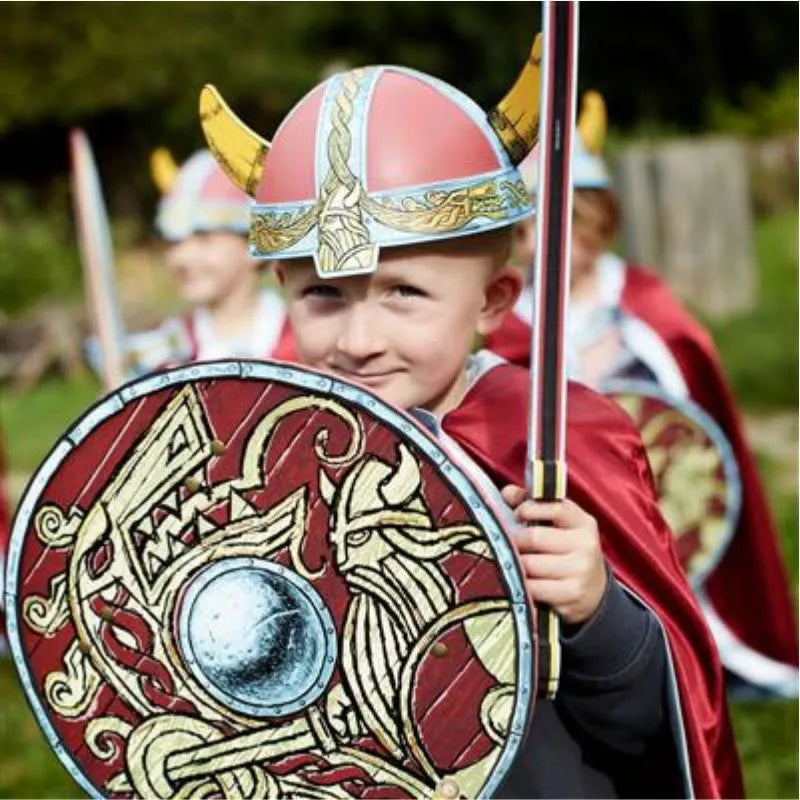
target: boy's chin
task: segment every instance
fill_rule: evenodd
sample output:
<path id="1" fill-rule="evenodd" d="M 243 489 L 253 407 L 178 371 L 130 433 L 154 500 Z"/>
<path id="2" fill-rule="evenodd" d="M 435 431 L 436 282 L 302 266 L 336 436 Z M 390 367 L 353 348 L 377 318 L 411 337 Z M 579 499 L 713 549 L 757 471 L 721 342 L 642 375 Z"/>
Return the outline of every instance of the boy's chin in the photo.
<path id="1" fill-rule="evenodd" d="M 207 287 L 197 286 L 182 286 L 180 289 L 180 294 L 183 300 L 193 306 L 204 306 L 213 305 L 218 299 L 219 293 Z"/>
<path id="2" fill-rule="evenodd" d="M 403 382 L 394 377 L 383 381 L 369 381 L 363 380 L 353 381 L 376 396 L 385 403 L 391 406 L 405 410 L 420 405 L 418 399 L 421 393 L 413 391 L 413 387 L 405 386 Z"/>
<path id="3" fill-rule="evenodd" d="M 434 396 L 430 386 L 420 386 L 410 379 L 408 372 L 403 371 L 383 377 L 367 378 L 357 378 L 353 374 L 342 372 L 323 364 L 319 364 L 300 358 L 304 363 L 323 372 L 327 372 L 333 376 L 359 386 L 377 397 L 385 403 L 396 408 L 407 410 L 413 408 L 424 408 L 433 410 L 439 401 L 438 396 Z M 442 390 L 442 395 L 446 394 L 446 390 Z"/>
<path id="4" fill-rule="evenodd" d="M 439 397 L 431 396 L 430 392 L 424 392 L 412 387 L 390 387 L 383 388 L 382 391 L 371 389 L 382 400 L 392 406 L 406 411 L 414 408 L 425 409 L 436 415 L 440 412 L 441 401 Z"/>

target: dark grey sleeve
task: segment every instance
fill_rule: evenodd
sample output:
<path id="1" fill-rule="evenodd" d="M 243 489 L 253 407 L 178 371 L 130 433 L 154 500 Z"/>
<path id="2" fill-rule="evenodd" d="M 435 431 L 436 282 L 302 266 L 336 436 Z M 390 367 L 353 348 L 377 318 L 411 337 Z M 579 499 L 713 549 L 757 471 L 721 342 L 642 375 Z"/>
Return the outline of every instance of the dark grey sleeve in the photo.
<path id="1" fill-rule="evenodd" d="M 595 614 L 580 626 L 562 626 L 562 659 L 561 684 L 555 703 L 560 713 L 570 725 L 604 746 L 625 754 L 636 755 L 645 752 L 666 724 L 664 685 L 666 662 L 665 644 L 659 623 L 652 613 L 623 590 L 609 569 L 606 591 Z"/>

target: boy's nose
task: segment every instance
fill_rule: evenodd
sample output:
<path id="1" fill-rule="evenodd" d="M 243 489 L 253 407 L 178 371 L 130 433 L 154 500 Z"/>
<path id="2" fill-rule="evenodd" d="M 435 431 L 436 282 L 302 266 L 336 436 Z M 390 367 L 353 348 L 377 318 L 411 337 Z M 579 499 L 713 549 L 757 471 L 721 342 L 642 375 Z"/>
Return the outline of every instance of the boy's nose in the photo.
<path id="1" fill-rule="evenodd" d="M 372 314 L 366 303 L 355 303 L 347 312 L 342 322 L 337 343 L 337 348 L 341 354 L 353 362 L 363 362 L 382 353 L 385 348 L 380 331 L 380 325 L 376 315 Z"/>
<path id="2" fill-rule="evenodd" d="M 190 237 L 189 238 L 173 243 L 169 248 L 166 255 L 166 263 L 171 268 L 177 268 L 192 263 L 196 258 L 197 247 Z"/>

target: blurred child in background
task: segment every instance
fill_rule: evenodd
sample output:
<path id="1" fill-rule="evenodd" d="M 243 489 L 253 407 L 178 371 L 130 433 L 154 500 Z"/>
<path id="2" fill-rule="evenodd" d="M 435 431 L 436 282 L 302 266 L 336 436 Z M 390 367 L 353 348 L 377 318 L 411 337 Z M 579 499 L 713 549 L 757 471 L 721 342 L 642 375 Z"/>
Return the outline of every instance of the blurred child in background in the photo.
<path id="1" fill-rule="evenodd" d="M 710 335 L 677 299 L 657 273 L 630 263 L 610 250 L 619 232 L 620 212 L 607 167 L 601 155 L 606 128 L 604 100 L 593 91 L 584 96 L 575 144 L 573 167 L 574 198 L 570 302 L 567 329 L 567 365 L 572 377 L 596 388 L 613 378 L 632 378 L 653 382 L 674 399 L 691 399 L 713 418 L 732 446 L 742 483 L 742 506 L 735 533 L 719 564 L 706 580 L 700 601 L 720 650 L 732 688 L 795 696 L 798 688 L 798 638 L 790 590 L 780 554 L 777 534 L 753 455 L 745 439 L 743 424 Z M 530 352 L 531 289 L 529 285 L 501 329 L 486 339 L 486 346 L 514 363 L 528 365 Z M 514 229 L 515 261 L 529 270 L 534 262 L 535 220 L 524 220 Z M 533 153 L 520 168 L 530 194 L 535 194 L 537 182 L 537 155 Z"/>
<path id="2" fill-rule="evenodd" d="M 229 358 L 293 360 L 293 347 L 283 300 L 277 290 L 262 286 L 262 263 L 251 258 L 248 251 L 249 199 L 220 170 L 210 151 L 197 151 L 179 169 L 166 149 L 158 149 L 151 156 L 151 169 L 154 181 L 161 193 L 155 224 L 158 233 L 168 245 L 165 260 L 179 295 L 188 309 L 182 314 L 168 318 L 155 328 L 127 335 L 123 344 L 125 373 L 130 377 L 140 376 L 160 368 L 194 362 Z M 99 358 L 95 341 L 89 347 L 89 358 L 96 365 Z"/>
<path id="3" fill-rule="evenodd" d="M 158 232 L 169 244 L 166 261 L 181 297 L 191 308 L 185 315 L 165 321 L 160 328 L 178 346 L 165 362 L 205 361 L 223 358 L 263 358 L 292 359 L 293 352 L 284 303 L 277 291 L 261 287 L 261 263 L 251 258 L 248 251 L 249 199 L 221 171 L 209 150 L 198 151 L 178 170 L 164 150 L 153 154 L 152 165 L 154 178 L 162 193 L 155 224 Z"/>

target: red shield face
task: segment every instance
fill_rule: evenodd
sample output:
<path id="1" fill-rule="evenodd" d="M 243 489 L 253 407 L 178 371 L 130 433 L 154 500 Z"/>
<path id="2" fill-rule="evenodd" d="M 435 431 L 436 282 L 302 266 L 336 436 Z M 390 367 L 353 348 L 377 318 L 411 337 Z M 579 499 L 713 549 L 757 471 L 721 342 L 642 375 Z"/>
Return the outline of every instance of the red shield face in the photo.
<path id="1" fill-rule="evenodd" d="M 534 690 L 535 658 L 529 610 L 515 557 L 495 514 L 448 454 L 409 417 L 382 404 L 377 398 L 313 372 L 268 364 L 227 362 L 181 369 L 129 385 L 96 406 L 58 443 L 27 489 L 14 524 L 9 565 L 9 628 L 13 653 L 32 706 L 59 758 L 89 793 L 102 796 L 415 797 L 451 791 L 470 796 L 490 794 L 510 766 L 525 729 Z"/>
<path id="2" fill-rule="evenodd" d="M 721 430 L 704 411 L 691 401 L 671 399 L 652 384 L 633 381 L 613 381 L 602 388 L 621 404 L 632 417 L 641 435 L 655 480 L 661 510 L 675 537 L 679 558 L 692 584 L 698 587 L 719 562 L 729 543 L 737 523 L 741 502 L 739 475 L 731 447 Z"/>

